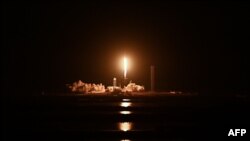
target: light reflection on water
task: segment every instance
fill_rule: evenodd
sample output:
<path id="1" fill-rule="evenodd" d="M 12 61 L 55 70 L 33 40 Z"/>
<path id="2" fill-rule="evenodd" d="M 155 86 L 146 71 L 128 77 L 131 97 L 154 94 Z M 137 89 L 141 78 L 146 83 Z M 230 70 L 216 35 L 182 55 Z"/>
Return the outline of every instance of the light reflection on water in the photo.
<path id="1" fill-rule="evenodd" d="M 130 99 L 122 99 L 122 101 L 126 102 L 130 101 Z"/>
<path id="2" fill-rule="evenodd" d="M 133 123 L 131 122 L 119 122 L 118 125 L 118 129 L 124 132 L 126 132 L 132 130 L 133 126 Z M 120 106 L 126 108 L 132 106 L 132 102 L 131 104 L 130 99 L 122 99 L 122 103 L 121 101 Z M 131 111 L 126 110 L 118 112 L 123 115 L 128 115 L 132 113 Z M 132 141 L 129 139 L 123 139 L 120 141 Z"/>
<path id="3" fill-rule="evenodd" d="M 120 105 L 122 107 L 129 107 L 133 104 L 130 102 L 121 102 Z"/>
<path id="4" fill-rule="evenodd" d="M 132 130 L 133 126 L 133 123 L 131 122 L 119 122 L 118 125 L 119 130 L 126 132 Z"/>
<path id="5" fill-rule="evenodd" d="M 130 111 L 120 111 L 119 113 L 123 115 L 127 115 L 133 113 Z"/>

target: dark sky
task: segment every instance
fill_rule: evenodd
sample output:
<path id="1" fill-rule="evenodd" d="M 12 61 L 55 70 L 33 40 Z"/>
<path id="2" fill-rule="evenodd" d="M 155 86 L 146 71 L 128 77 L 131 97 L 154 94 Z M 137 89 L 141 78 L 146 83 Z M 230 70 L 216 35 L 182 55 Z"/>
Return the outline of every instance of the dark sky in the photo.
<path id="1" fill-rule="evenodd" d="M 144 85 L 148 88 L 149 80 L 149 68 L 151 64 L 156 66 L 156 90 L 173 90 L 171 89 L 194 91 L 247 91 L 249 82 L 248 61 L 248 36 L 249 4 L 245 2 L 205 2 L 192 1 L 160 2 L 96 2 L 68 3 L 64 2 L 58 3 L 34 3 L 22 2 L 16 3 L 4 2 L 2 6 L 2 22 L 3 46 L 1 50 L 2 85 L 7 92 L 16 91 L 30 91 L 34 92 L 47 91 L 60 91 L 66 83 L 71 83 L 80 79 L 85 82 L 100 83 L 110 86 L 113 77 L 120 77 L 122 73 L 119 62 L 125 53 L 132 62 L 128 75 L 133 81 Z"/>

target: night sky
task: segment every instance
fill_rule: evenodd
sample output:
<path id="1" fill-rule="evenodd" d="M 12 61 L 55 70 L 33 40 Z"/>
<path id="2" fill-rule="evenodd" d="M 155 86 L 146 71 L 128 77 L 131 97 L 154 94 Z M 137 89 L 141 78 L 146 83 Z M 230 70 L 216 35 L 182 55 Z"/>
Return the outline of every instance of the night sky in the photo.
<path id="1" fill-rule="evenodd" d="M 113 77 L 121 78 L 122 73 L 120 61 L 125 53 L 132 62 L 127 77 L 136 83 L 144 85 L 149 89 L 149 71 L 150 65 L 154 65 L 156 70 L 156 89 L 160 91 L 169 90 L 175 90 L 205 92 L 218 91 L 243 92 L 249 91 L 249 73 L 247 69 L 249 64 L 248 59 L 249 36 L 247 30 L 249 26 L 249 3 L 232 1 L 218 2 L 179 1 L 171 2 L 136 2 L 93 2 L 71 3 L 64 2 L 56 3 L 4 2 L 2 6 L 2 30 L 3 40 L 1 50 L 1 68 L 2 85 L 6 95 L 16 92 L 61 92 L 66 84 L 79 80 L 90 83 L 102 83 L 106 86 L 112 84 Z"/>

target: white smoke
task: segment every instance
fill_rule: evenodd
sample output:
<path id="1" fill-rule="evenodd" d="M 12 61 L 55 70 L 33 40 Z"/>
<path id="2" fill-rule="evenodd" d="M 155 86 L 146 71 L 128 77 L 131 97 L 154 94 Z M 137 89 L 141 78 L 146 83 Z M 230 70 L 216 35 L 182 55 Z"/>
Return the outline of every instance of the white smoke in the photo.
<path id="1" fill-rule="evenodd" d="M 67 84 L 67 86 L 71 92 L 80 93 L 104 93 L 105 91 L 105 87 L 102 83 L 98 84 L 85 83 L 80 80 L 77 82 L 72 83 L 74 84 Z"/>
<path id="2" fill-rule="evenodd" d="M 72 83 L 74 84 L 68 84 L 66 85 L 69 89 L 71 92 L 78 93 L 95 93 L 116 92 L 124 92 L 122 93 L 131 92 L 140 92 L 145 90 L 144 86 L 136 85 L 138 84 L 132 83 L 130 82 L 128 85 L 123 88 L 115 86 L 108 86 L 106 90 L 105 87 L 102 83 L 98 84 L 85 83 L 80 80 L 77 82 Z"/>

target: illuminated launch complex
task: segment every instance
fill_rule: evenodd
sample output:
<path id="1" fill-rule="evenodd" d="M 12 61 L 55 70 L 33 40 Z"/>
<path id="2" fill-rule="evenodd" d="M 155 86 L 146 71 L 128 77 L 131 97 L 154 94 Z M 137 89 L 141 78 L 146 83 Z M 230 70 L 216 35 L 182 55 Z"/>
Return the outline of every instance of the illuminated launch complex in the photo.
<path id="1" fill-rule="evenodd" d="M 122 94 L 136 92 L 141 92 L 145 91 L 145 89 L 143 85 L 138 85 L 134 83 L 132 83 L 132 81 L 128 79 L 127 75 L 129 67 L 129 62 L 127 57 L 125 55 L 122 60 L 123 74 L 121 80 L 118 80 L 115 76 L 113 79 L 113 85 L 111 86 L 104 87 L 106 86 L 101 83 L 99 84 L 85 83 L 80 80 L 77 82 L 72 83 L 74 84 L 68 84 L 66 85 L 72 93 L 109 93 Z M 154 78 L 154 66 L 151 66 L 150 69 L 150 91 L 153 92 L 154 92 Z"/>

